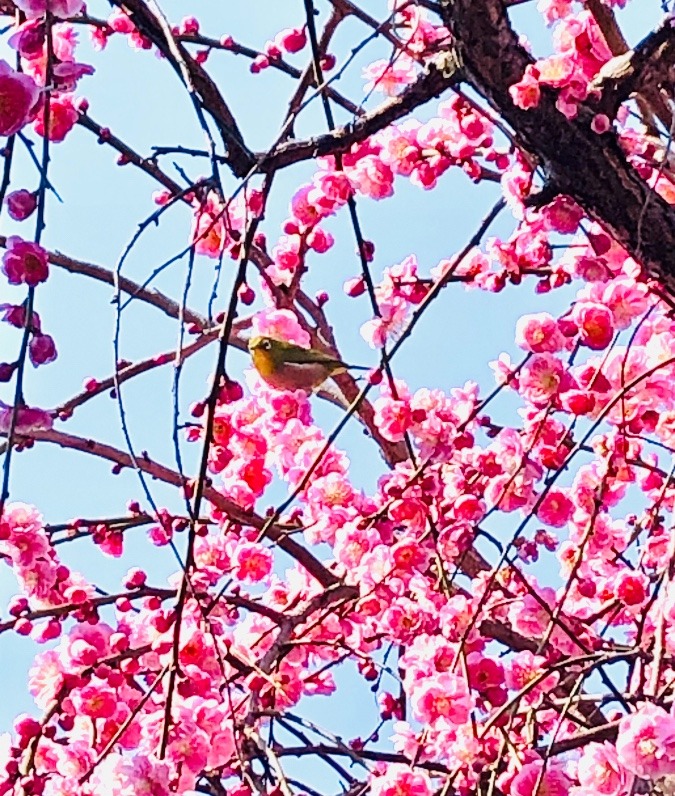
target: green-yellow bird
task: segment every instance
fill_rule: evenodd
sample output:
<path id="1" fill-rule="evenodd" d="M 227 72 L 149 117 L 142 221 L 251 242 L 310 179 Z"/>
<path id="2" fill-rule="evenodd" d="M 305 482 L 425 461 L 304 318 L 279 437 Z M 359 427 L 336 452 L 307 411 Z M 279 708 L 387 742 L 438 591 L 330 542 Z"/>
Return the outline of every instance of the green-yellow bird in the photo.
<path id="1" fill-rule="evenodd" d="M 254 367 L 264 381 L 275 389 L 284 390 L 296 390 L 301 389 L 307 392 L 313 392 L 328 378 L 351 369 L 369 370 L 364 367 L 349 365 L 317 349 L 308 349 L 286 341 L 264 336 L 255 336 L 249 341 L 248 345 Z"/>

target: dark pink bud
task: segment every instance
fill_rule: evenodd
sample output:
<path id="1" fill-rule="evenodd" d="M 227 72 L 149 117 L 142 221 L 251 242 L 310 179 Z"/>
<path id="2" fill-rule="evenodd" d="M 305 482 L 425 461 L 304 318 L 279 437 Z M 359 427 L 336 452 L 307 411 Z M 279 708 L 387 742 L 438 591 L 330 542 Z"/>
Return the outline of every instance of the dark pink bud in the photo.
<path id="1" fill-rule="evenodd" d="M 265 47 L 265 53 L 270 60 L 277 60 L 281 57 L 282 53 L 278 46 L 272 42 L 268 42 Z"/>
<path id="2" fill-rule="evenodd" d="M 229 380 L 220 387 L 219 398 L 223 403 L 230 403 L 239 400 L 243 397 L 243 388 L 239 382 L 233 380 Z"/>
<path id="3" fill-rule="evenodd" d="M 252 304 L 255 299 L 255 293 L 253 289 L 247 283 L 243 283 L 238 290 L 238 294 L 240 301 L 244 304 L 248 306 Z"/>
<path id="4" fill-rule="evenodd" d="M 32 622 L 30 620 L 23 618 L 19 618 L 15 623 L 14 628 L 15 632 L 21 635 L 25 636 L 29 635 L 32 630 L 33 626 Z"/>
<path id="5" fill-rule="evenodd" d="M 269 67 L 269 59 L 264 55 L 258 55 L 251 64 L 250 69 L 252 73 L 256 74 L 265 69 Z"/>
<path id="6" fill-rule="evenodd" d="M 287 29 L 280 32 L 275 39 L 276 43 L 284 50 L 289 53 L 294 53 L 300 51 L 306 46 L 307 40 L 306 32 L 304 28 Z"/>
<path id="7" fill-rule="evenodd" d="M 29 344 L 29 356 L 32 363 L 35 367 L 52 362 L 57 358 L 57 353 L 53 338 L 49 335 L 35 334 Z"/>
<path id="8" fill-rule="evenodd" d="M 200 25 L 198 20 L 194 16 L 183 17 L 178 28 L 178 33 L 185 35 L 195 35 L 199 33 Z"/>
<path id="9" fill-rule="evenodd" d="M 121 597 L 116 600 L 115 605 L 117 609 L 120 613 L 126 613 L 132 610 L 132 605 L 130 601 L 127 597 Z"/>
<path id="10" fill-rule="evenodd" d="M 15 596 L 10 601 L 8 605 L 9 614 L 15 617 L 20 616 L 24 612 L 28 610 L 29 605 L 27 599 L 23 597 Z M 9 538 L 8 534 L 5 538 Z"/>
<path id="11" fill-rule="evenodd" d="M 193 417 L 197 418 L 202 416 L 205 410 L 205 402 L 195 402 L 190 409 L 190 412 Z"/>
<path id="12" fill-rule="evenodd" d="M 0 363 L 0 383 L 4 383 L 10 381 L 13 376 L 14 372 L 16 368 L 16 363 Z"/>
<path id="13" fill-rule="evenodd" d="M 307 242 L 308 246 L 318 253 L 324 253 L 329 249 L 330 249 L 334 242 L 332 235 L 317 227 L 307 236 Z"/>
<path id="14" fill-rule="evenodd" d="M 146 583 L 147 575 L 144 570 L 137 568 L 132 568 L 127 574 L 123 582 L 124 586 L 129 589 L 142 587 Z"/>
<path id="15" fill-rule="evenodd" d="M 365 282 L 362 277 L 356 277 L 346 281 L 344 287 L 345 293 L 351 297 L 357 297 L 361 295 L 365 292 L 366 288 Z"/>
<path id="16" fill-rule="evenodd" d="M 37 205 L 37 200 L 35 195 L 27 190 L 23 189 L 9 193 L 6 197 L 5 201 L 7 205 L 8 212 L 11 218 L 17 221 L 22 221 L 29 217 L 34 211 Z"/>
<path id="17" fill-rule="evenodd" d="M 363 255 L 367 262 L 372 262 L 374 258 L 375 249 L 375 245 L 372 241 L 364 240 L 361 248 Z"/>

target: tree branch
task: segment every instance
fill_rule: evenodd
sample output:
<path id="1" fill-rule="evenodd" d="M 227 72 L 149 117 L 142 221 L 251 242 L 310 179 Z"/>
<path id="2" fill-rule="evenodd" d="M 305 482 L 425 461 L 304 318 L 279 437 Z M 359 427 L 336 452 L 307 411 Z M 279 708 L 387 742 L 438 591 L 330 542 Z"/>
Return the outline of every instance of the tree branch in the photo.
<path id="1" fill-rule="evenodd" d="M 172 47 L 168 43 L 161 26 L 158 20 L 142 0 L 126 0 L 122 3 L 117 0 L 111 1 L 124 10 L 142 34 L 152 41 L 173 66 L 177 73 L 181 75 L 181 66 L 184 65 L 188 72 L 201 106 L 210 114 L 217 126 L 227 153 L 229 164 L 235 176 L 244 177 L 256 163 L 252 154 L 246 147 L 235 119 L 216 85 L 208 74 L 179 41 L 174 42 L 183 64 L 178 63 Z"/>
<path id="2" fill-rule="evenodd" d="M 465 78 L 476 91 L 482 94 L 519 135 L 524 145 L 540 163 L 554 192 L 571 196 L 642 264 L 647 274 L 660 280 L 670 295 L 675 295 L 675 268 L 672 263 L 672 252 L 675 248 L 675 209 L 649 187 L 627 161 L 613 132 L 597 135 L 590 127 L 595 112 L 583 104 L 576 119 L 567 119 L 555 106 L 556 92 L 544 89 L 538 107 L 524 110 L 515 106 L 508 89 L 520 80 L 526 68 L 535 62 L 522 46 L 511 26 L 501 0 L 448 0 L 442 7 L 444 20 L 455 35 L 458 54 Z"/>
<path id="3" fill-rule="evenodd" d="M 424 72 L 398 96 L 390 99 L 374 110 L 364 115 L 353 122 L 327 133 L 306 140 L 285 142 L 268 153 L 258 155 L 260 170 L 264 173 L 269 173 L 307 159 L 336 154 L 347 150 L 353 144 L 361 141 L 386 127 L 442 93 L 448 88 L 458 83 L 460 78 L 458 69 L 450 51 L 434 58 L 428 63 Z"/>
<path id="4" fill-rule="evenodd" d="M 666 82 L 672 90 L 673 78 L 672 71 L 675 64 L 675 30 L 670 21 L 666 19 L 662 25 L 647 36 L 632 50 L 627 49 L 604 65 L 591 84 L 593 88 L 599 89 L 602 95 L 598 105 L 611 119 L 615 116 L 619 106 L 633 94 L 642 94 L 648 99 L 651 105 L 655 105 L 658 97 L 658 107 L 653 108 L 668 129 L 672 122 L 672 117 L 663 99 L 658 92 L 661 86 Z"/>
<path id="5" fill-rule="evenodd" d="M 15 435 L 18 440 L 28 441 L 28 439 L 53 443 L 65 448 L 90 454 L 112 462 L 119 466 L 133 469 L 134 464 L 129 454 L 99 441 L 53 430 L 41 430 Z M 326 589 L 340 584 L 340 579 L 331 572 L 303 546 L 287 535 L 288 527 L 273 525 L 267 529 L 266 534 L 280 548 L 298 562 Z M 204 490 L 204 497 L 233 521 L 245 526 L 261 529 L 265 524 L 265 520 L 253 512 L 247 511 L 221 494 L 212 485 L 207 485 Z M 188 480 L 177 472 L 152 460 L 147 455 L 138 457 L 137 466 L 143 472 L 165 483 L 181 488 L 188 484 Z"/>

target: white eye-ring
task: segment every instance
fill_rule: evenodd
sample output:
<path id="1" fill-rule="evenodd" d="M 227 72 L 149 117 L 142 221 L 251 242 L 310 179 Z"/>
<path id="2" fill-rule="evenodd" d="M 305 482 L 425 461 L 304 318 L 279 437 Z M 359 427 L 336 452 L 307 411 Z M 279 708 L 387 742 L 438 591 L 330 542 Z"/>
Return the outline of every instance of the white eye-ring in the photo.
<path id="1" fill-rule="evenodd" d="M 265 350 L 269 351 L 272 347 L 271 342 L 269 339 L 264 339 L 261 343 L 261 347 Z"/>

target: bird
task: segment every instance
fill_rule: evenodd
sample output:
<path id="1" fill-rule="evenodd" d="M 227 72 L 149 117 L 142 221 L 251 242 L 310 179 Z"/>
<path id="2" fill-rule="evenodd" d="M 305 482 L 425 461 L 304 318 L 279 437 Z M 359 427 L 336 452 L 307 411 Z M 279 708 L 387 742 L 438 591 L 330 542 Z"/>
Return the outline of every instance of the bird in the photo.
<path id="1" fill-rule="evenodd" d="M 351 369 L 368 370 L 366 367 L 350 365 L 317 349 L 305 348 L 287 341 L 265 336 L 255 336 L 250 339 L 248 345 L 254 367 L 262 379 L 270 386 L 279 390 L 303 390 L 309 393 L 314 391 L 327 379 Z"/>

